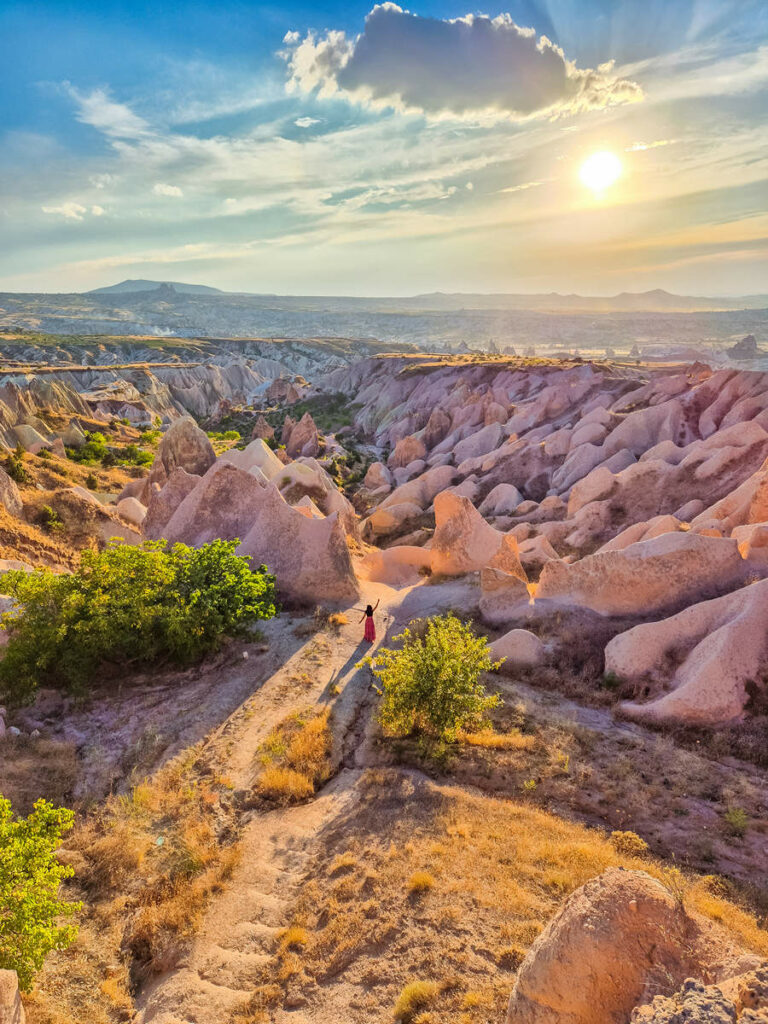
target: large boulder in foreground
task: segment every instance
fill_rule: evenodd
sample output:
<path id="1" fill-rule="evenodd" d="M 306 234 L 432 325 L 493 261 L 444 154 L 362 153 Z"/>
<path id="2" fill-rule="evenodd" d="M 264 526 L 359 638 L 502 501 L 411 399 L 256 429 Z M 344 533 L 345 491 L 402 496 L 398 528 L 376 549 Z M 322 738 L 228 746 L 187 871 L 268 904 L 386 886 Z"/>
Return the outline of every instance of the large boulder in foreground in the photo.
<path id="1" fill-rule="evenodd" d="M 229 540 L 242 539 L 250 529 L 254 521 L 256 505 L 260 502 L 265 486 L 250 473 L 221 461 L 214 464 L 180 503 L 165 526 L 162 534 L 170 543 L 181 542 L 196 548 L 218 539 Z"/>
<path id="2" fill-rule="evenodd" d="M 664 620 L 640 625 L 613 638 L 605 649 L 605 668 L 626 680 L 644 681 L 654 696 L 648 703 L 624 702 L 622 711 L 634 718 L 702 725 L 718 724 L 739 718 L 754 692 L 755 683 L 768 672 L 768 580 L 763 580 L 719 598 L 695 604 Z M 681 663 L 675 654 L 681 650 L 687 652 Z"/>
<path id="3" fill-rule="evenodd" d="M 13 970 L 0 970 L 0 1024 L 25 1024 L 26 1019 L 24 1009 L 21 1002 L 17 973 Z"/>
<path id="4" fill-rule="evenodd" d="M 632 544 L 620 551 L 598 552 L 572 564 L 551 560 L 543 568 L 536 596 L 591 609 L 603 615 L 632 615 L 651 614 L 679 603 L 711 597 L 733 588 L 743 581 L 746 568 L 735 540 L 702 536 L 686 532 L 675 532 Z"/>
<path id="5" fill-rule="evenodd" d="M 469 499 L 448 490 L 436 495 L 434 502 L 435 518 L 435 531 L 432 542 L 432 572 L 453 575 L 476 571 L 488 567 L 497 568 L 526 582 L 527 578 L 519 559 L 516 538 L 496 530 L 485 521 Z"/>
<path id="6" fill-rule="evenodd" d="M 337 512 L 321 519 L 309 518 L 287 504 L 274 484 L 270 483 L 261 490 L 258 501 L 253 508 L 253 524 L 237 550 L 238 554 L 251 556 L 254 566 L 263 563 L 276 575 L 278 591 L 288 598 L 302 602 L 344 603 L 357 601 L 360 594 L 346 539 L 346 534 Z"/>
<path id="7" fill-rule="evenodd" d="M 611 868 L 574 892 L 532 946 L 520 968 L 508 1007 L 506 1024 L 626 1024 L 634 1008 L 659 993 L 668 993 L 692 975 L 714 981 L 740 972 L 740 954 L 711 923 L 690 916 L 668 889 L 645 872 Z"/>

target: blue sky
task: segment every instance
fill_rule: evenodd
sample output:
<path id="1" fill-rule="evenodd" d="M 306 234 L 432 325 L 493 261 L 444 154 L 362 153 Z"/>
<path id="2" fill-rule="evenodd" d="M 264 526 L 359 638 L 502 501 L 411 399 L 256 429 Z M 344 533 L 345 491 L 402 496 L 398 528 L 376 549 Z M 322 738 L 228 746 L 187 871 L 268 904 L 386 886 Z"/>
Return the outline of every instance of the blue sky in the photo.
<path id="1" fill-rule="evenodd" d="M 695 294 L 735 294 L 768 290 L 768 5 L 761 0 L 526 0 L 480 11 L 458 3 L 424 3 L 407 11 L 391 4 L 109 3 L 5 3 L 0 10 L 0 289 L 76 291 L 130 277 L 185 280 L 250 291 L 316 294 L 406 294 L 430 290 L 611 292 L 659 287 Z M 624 170 L 615 184 L 600 193 L 583 185 L 578 172 L 589 155 L 600 150 L 618 155 Z"/>

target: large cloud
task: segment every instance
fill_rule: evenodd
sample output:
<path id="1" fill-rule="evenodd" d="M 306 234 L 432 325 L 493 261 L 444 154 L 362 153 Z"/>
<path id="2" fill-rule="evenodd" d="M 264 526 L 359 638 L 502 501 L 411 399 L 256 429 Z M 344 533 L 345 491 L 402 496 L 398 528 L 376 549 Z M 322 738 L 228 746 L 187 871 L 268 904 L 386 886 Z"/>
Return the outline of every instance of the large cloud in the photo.
<path id="1" fill-rule="evenodd" d="M 363 33 L 351 41 L 344 32 L 330 31 L 320 38 L 311 33 L 302 40 L 296 32 L 288 33 L 282 55 L 289 65 L 289 89 L 329 96 L 343 93 L 359 101 L 437 116 L 448 115 L 468 116 L 492 113 L 512 118 L 569 113 L 634 101 L 643 98 L 639 85 L 616 74 L 612 61 L 595 69 L 580 69 L 546 36 L 537 37 L 535 30 L 518 26 L 506 13 L 493 19 L 479 14 L 451 20 L 418 17 L 390 2 L 375 6 L 367 17 Z"/>

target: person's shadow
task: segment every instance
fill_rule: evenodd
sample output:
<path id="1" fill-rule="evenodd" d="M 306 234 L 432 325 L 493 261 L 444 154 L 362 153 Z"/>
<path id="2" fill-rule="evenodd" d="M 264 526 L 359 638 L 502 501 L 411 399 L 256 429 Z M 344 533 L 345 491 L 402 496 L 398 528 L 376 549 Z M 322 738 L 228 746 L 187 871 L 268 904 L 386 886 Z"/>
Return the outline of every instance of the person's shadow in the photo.
<path id="1" fill-rule="evenodd" d="M 369 652 L 376 646 L 363 638 L 350 655 L 344 664 L 338 667 L 329 680 L 322 695 L 323 699 L 330 699 L 334 694 L 334 689 L 354 666 Z"/>

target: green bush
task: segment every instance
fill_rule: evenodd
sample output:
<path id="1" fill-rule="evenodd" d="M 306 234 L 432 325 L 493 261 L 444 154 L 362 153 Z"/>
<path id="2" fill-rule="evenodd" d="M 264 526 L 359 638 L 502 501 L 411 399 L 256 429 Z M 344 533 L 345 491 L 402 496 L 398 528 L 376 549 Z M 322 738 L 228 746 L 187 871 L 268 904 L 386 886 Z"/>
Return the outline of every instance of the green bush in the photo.
<path id="1" fill-rule="evenodd" d="M 7 572 L 4 577 L 4 591 L 16 599 L 17 607 L 2 617 L 2 626 L 9 631 L 9 641 L 0 667 L 0 693 L 16 704 L 30 699 L 39 685 L 50 685 L 82 694 L 100 673 L 107 679 L 127 670 L 168 661 L 180 665 L 190 665 L 218 646 L 222 637 L 242 635 L 251 623 L 277 614 L 273 577 L 263 566 L 252 572 L 249 558 L 234 555 L 238 542 L 217 540 L 196 550 L 179 543 L 169 548 L 164 541 L 146 542 L 141 546 L 110 546 L 104 552 L 83 551 L 79 568 L 72 574 L 55 574 L 47 569 Z"/>
<path id="2" fill-rule="evenodd" d="M 440 741 L 453 740 L 460 728 L 475 728 L 486 718 L 488 711 L 501 703 L 500 696 L 488 694 L 480 680 L 480 674 L 501 664 L 492 662 L 487 637 L 476 637 L 469 623 L 463 623 L 452 614 L 428 619 L 423 636 L 413 634 L 409 628 L 393 639 L 402 641 L 401 649 L 380 648 L 373 657 L 366 660 L 381 683 L 380 693 L 383 697 L 379 711 L 379 719 L 386 732 L 395 735 L 408 735 L 416 731 Z"/>
<path id="3" fill-rule="evenodd" d="M 37 517 L 37 521 L 40 526 L 48 532 L 58 532 L 64 529 L 64 523 L 58 513 L 50 505 L 43 505 Z"/>
<path id="4" fill-rule="evenodd" d="M 100 431 L 86 434 L 86 442 L 79 448 L 69 448 L 66 450 L 69 458 L 80 463 L 91 464 L 95 462 L 104 462 L 105 458 L 110 456 L 105 437 Z"/>
<path id="5" fill-rule="evenodd" d="M 5 470 L 8 474 L 16 483 L 21 484 L 29 482 L 31 478 L 29 473 L 24 464 L 23 458 L 24 454 L 24 449 L 19 443 L 13 452 L 6 457 L 3 464 Z"/>
<path id="6" fill-rule="evenodd" d="M 93 473 L 89 473 L 86 478 L 86 487 L 91 490 L 96 490 L 99 485 L 97 476 Z"/>
<path id="7" fill-rule="evenodd" d="M 80 909 L 80 904 L 63 901 L 57 896 L 60 882 L 73 874 L 72 869 L 59 863 L 55 854 L 63 833 L 72 828 L 73 812 L 63 808 L 57 809 L 43 799 L 37 801 L 28 818 L 14 818 L 10 801 L 0 795 L 0 968 L 17 971 L 22 991 L 31 988 L 35 972 L 40 969 L 47 954 L 54 949 L 66 949 L 77 936 L 77 924 L 62 922 Z"/>

